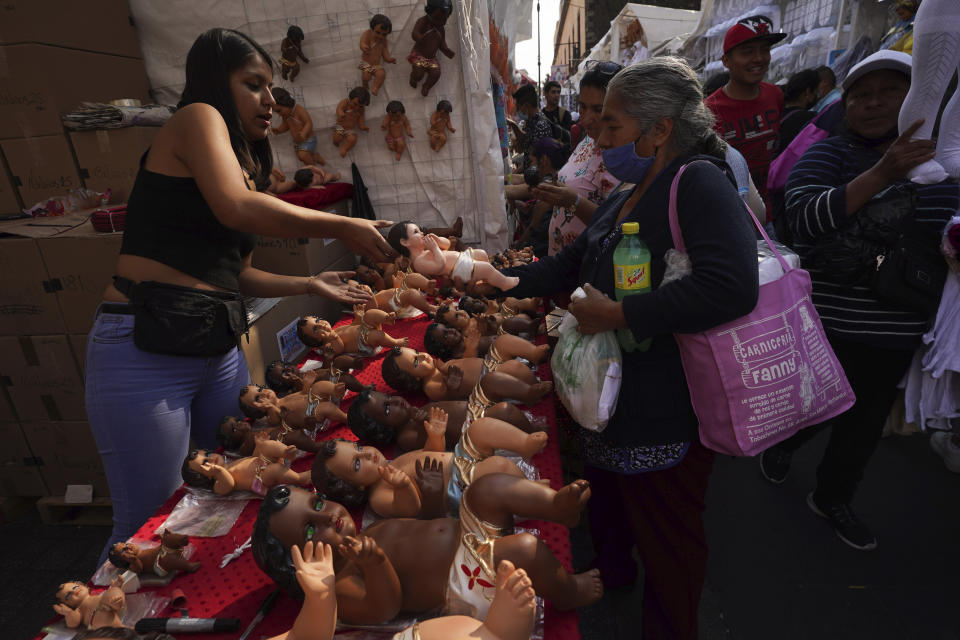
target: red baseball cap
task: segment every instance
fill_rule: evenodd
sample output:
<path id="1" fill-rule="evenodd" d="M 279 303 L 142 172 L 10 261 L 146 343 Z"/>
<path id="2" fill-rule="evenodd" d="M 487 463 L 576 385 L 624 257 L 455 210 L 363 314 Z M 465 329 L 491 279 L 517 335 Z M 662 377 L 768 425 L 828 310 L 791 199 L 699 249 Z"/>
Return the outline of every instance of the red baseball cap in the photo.
<path id="1" fill-rule="evenodd" d="M 774 44 L 786 38 L 788 34 L 773 32 L 773 22 L 767 17 L 760 14 L 742 19 L 729 29 L 725 35 L 723 48 L 725 54 L 735 47 L 755 40 L 762 40 Z"/>

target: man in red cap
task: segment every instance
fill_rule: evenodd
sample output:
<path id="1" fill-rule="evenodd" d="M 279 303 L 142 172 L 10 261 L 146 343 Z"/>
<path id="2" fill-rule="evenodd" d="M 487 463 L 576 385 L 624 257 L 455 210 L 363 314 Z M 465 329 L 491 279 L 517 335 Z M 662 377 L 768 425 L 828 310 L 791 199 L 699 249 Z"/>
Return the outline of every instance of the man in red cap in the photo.
<path id="1" fill-rule="evenodd" d="M 729 82 L 706 98 L 705 102 L 717 118 L 715 129 L 729 144 L 741 152 L 747 161 L 752 178 L 767 206 L 767 219 L 770 219 L 771 208 L 766 193 L 767 174 L 775 145 L 784 103 L 783 94 L 777 86 L 762 81 L 770 63 L 770 50 L 772 45 L 788 36 L 774 32 L 772 22 L 766 16 L 758 15 L 742 19 L 727 31 L 724 40 L 724 54 L 721 60 L 730 73 Z"/>

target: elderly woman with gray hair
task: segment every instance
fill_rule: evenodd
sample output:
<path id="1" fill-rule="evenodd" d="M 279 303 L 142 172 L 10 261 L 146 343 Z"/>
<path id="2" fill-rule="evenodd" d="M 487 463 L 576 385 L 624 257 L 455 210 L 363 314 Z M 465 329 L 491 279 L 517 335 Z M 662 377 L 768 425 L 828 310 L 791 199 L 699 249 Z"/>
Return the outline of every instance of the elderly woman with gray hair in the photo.
<path id="1" fill-rule="evenodd" d="M 595 212 L 586 230 L 567 248 L 536 263 L 504 270 L 521 282 L 504 296 L 545 296 L 584 287 L 588 298 L 569 304 L 583 334 L 629 328 L 638 343 L 653 339 L 647 351 L 624 352 L 622 386 L 615 414 L 601 434 L 578 429 L 579 446 L 593 490 L 589 511 L 597 565 L 607 588 L 632 584 L 638 574 L 629 552 L 635 543 L 644 563 L 642 638 L 696 639 L 697 609 L 706 571 L 707 547 L 702 515 L 714 455 L 699 443 L 698 428 L 673 332 L 700 332 L 751 312 L 758 298 L 758 277 L 755 235 L 724 158 L 726 146 L 712 130 L 713 116 L 705 107 L 698 79 L 686 63 L 676 57 L 656 57 L 623 69 L 609 83 L 602 111 L 603 128 L 597 139 L 607 170 L 620 181 L 634 185 L 611 195 Z M 651 251 L 651 292 L 615 301 L 613 257 L 624 221 L 639 223 L 639 235 Z M 685 164 L 677 198 L 680 225 L 693 269 L 691 275 L 662 286 L 665 252 L 673 246 L 668 220 L 669 190 L 674 177 Z"/>

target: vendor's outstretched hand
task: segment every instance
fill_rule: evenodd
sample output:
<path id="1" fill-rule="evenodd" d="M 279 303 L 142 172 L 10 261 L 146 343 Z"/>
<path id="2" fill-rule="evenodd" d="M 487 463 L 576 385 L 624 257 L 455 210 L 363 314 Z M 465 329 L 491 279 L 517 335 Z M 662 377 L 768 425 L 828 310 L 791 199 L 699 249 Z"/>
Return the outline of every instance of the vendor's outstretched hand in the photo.
<path id="1" fill-rule="evenodd" d="M 385 227 L 392 226 L 393 222 L 384 220 L 368 220 L 360 218 L 344 219 L 349 225 L 339 237 L 353 252 L 370 258 L 377 262 L 387 262 L 393 259 L 397 254 L 389 245 L 378 229 Z"/>
<path id="2" fill-rule="evenodd" d="M 366 304 L 372 296 L 359 285 L 346 283 L 345 279 L 355 276 L 354 271 L 342 271 L 338 272 L 331 271 L 318 274 L 312 277 L 309 282 L 309 294 L 318 295 L 346 304 Z"/>
<path id="3" fill-rule="evenodd" d="M 583 285 L 583 289 L 586 294 L 586 299 L 572 300 L 568 306 L 568 311 L 574 315 L 578 323 L 577 329 L 582 334 L 593 334 L 626 327 L 626 321 L 622 311 L 622 305 L 607 296 L 588 283 Z"/>
<path id="4" fill-rule="evenodd" d="M 553 184 L 546 182 L 542 182 L 536 186 L 530 189 L 531 195 L 538 200 L 542 201 L 554 206 L 561 206 L 569 208 L 576 202 L 578 193 L 572 188 L 564 185 Z"/>
<path id="5" fill-rule="evenodd" d="M 315 544 L 312 540 L 305 543 L 302 554 L 298 545 L 291 546 L 291 555 L 296 572 L 296 577 L 306 596 L 312 595 L 323 596 L 328 594 L 332 595 L 334 588 L 334 573 L 332 549 L 329 544 Z"/>

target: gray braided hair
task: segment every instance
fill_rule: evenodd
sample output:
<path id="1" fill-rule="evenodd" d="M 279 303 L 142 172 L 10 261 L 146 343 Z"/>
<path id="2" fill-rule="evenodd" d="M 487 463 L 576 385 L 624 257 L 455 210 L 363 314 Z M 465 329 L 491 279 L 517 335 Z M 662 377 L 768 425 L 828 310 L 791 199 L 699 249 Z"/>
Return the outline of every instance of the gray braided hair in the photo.
<path id="1" fill-rule="evenodd" d="M 713 130 L 715 119 L 711 111 L 706 107 L 698 78 L 686 62 L 681 58 L 669 56 L 658 56 L 630 66 L 620 71 L 609 83 L 607 96 L 616 95 L 627 117 L 635 121 L 646 134 L 661 118 L 672 118 L 673 130 L 669 144 L 678 155 L 704 153 L 724 159 L 727 145 Z"/>

